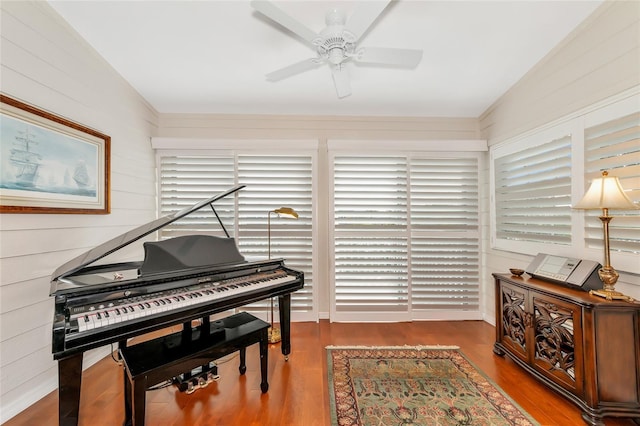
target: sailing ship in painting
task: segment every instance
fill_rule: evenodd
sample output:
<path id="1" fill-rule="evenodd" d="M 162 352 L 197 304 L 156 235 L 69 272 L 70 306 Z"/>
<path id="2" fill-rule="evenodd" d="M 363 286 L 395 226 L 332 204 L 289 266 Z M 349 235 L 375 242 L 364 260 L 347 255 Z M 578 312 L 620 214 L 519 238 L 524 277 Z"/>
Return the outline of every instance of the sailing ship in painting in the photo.
<path id="1" fill-rule="evenodd" d="M 34 138 L 34 135 L 27 130 L 19 132 L 16 136 L 11 150 L 10 161 L 15 169 L 15 182 L 18 186 L 33 187 L 38 174 L 42 158 L 35 150 L 38 143 Z"/>
<path id="2" fill-rule="evenodd" d="M 79 160 L 74 170 L 73 179 L 79 188 L 84 188 L 88 187 L 90 183 L 90 179 L 86 165 L 86 164 L 83 160 Z"/>
<path id="3" fill-rule="evenodd" d="M 95 183 L 91 177 L 91 172 L 84 158 L 70 158 L 61 153 L 60 146 L 56 147 L 54 143 L 42 145 L 38 137 L 39 133 L 28 125 L 22 128 L 15 126 L 11 131 L 3 132 L 3 151 L 6 156 L 3 162 L 6 167 L 0 178 L 0 188 L 12 190 L 95 197 L 96 193 Z"/>

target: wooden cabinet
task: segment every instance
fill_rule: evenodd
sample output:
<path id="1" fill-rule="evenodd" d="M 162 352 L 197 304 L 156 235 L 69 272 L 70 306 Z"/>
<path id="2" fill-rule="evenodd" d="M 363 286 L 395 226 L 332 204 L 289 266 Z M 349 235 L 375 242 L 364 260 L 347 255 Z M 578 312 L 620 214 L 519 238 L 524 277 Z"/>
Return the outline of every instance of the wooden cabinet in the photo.
<path id="1" fill-rule="evenodd" d="M 640 304 L 620 301 L 608 301 L 578 289 L 550 283 L 532 278 L 512 276 L 508 274 L 493 274 L 496 286 L 496 341 L 493 352 L 501 356 L 505 354 L 546 384 L 569 399 L 583 410 L 582 418 L 590 425 L 604 425 L 603 418 L 607 416 L 631 417 L 640 425 Z"/>

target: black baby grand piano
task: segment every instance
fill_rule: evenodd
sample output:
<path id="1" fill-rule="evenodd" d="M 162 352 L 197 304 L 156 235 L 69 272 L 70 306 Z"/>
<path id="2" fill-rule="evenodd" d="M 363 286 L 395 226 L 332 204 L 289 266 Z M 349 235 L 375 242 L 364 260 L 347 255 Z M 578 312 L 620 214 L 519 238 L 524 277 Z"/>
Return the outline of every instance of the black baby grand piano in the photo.
<path id="1" fill-rule="evenodd" d="M 245 187 L 240 185 L 169 216 L 162 217 L 106 242 L 60 266 L 52 275 L 50 295 L 55 296 L 52 350 L 54 359 L 58 360 L 59 388 L 59 425 L 77 425 L 78 419 L 83 355 L 85 351 L 116 342 L 123 348 L 130 338 L 177 324 L 191 327 L 191 320 L 209 321 L 209 315 L 272 297 L 279 297 L 282 340 L 282 353 L 287 357 L 290 352 L 290 294 L 304 286 L 303 273 L 285 267 L 282 258 L 248 262 L 239 252 L 234 240 L 230 238 L 213 205 L 217 201 Z M 91 264 L 173 222 L 206 206 L 212 209 L 227 237 L 189 235 L 161 241 L 144 242 L 144 261 L 95 265 Z"/>

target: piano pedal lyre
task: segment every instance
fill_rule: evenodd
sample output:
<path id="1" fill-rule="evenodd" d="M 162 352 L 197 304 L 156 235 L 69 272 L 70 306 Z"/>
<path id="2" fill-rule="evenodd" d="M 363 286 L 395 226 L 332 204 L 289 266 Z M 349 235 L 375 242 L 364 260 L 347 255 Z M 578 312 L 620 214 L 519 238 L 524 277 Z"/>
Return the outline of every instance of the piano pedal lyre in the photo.
<path id="1" fill-rule="evenodd" d="M 190 380 L 188 383 L 186 391 L 185 390 L 186 394 L 191 394 L 197 390 L 197 388 L 195 385 L 193 380 Z"/>
<path id="2" fill-rule="evenodd" d="M 211 382 L 219 380 L 220 377 L 217 373 L 217 366 L 214 361 L 192 370 L 189 372 L 181 374 L 173 379 L 173 384 L 177 387 L 179 391 L 191 394 L 197 390 L 207 387 Z"/>

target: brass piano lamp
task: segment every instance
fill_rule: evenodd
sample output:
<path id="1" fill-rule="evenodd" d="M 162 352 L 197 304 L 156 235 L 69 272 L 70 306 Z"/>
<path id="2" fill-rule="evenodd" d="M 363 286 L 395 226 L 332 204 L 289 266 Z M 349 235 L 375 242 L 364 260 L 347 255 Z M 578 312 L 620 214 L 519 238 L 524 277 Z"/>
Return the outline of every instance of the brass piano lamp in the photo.
<path id="1" fill-rule="evenodd" d="M 270 219 L 272 213 L 284 218 L 298 219 L 298 214 L 293 208 L 287 207 L 282 207 L 268 212 L 268 258 L 271 259 L 271 232 Z M 272 344 L 277 343 L 281 341 L 281 333 L 280 329 L 275 327 L 274 322 L 274 298 L 270 299 L 271 307 L 270 305 L 271 317 L 271 325 L 268 331 L 268 341 Z"/>
<path id="2" fill-rule="evenodd" d="M 595 209 L 602 209 L 602 215 L 598 217 L 602 221 L 604 236 L 604 265 L 598 272 L 599 276 L 603 283 L 603 289 L 597 290 L 591 290 L 590 293 L 611 300 L 623 300 L 632 301 L 634 299 L 615 290 L 615 285 L 618 279 L 619 275 L 610 264 L 609 231 L 609 222 L 614 218 L 609 215 L 609 209 L 614 209 L 618 210 L 627 209 L 639 209 L 626 195 L 617 177 L 609 176 L 607 171 L 602 171 L 602 178 L 597 178 L 593 180 L 590 187 L 584 196 L 573 208 L 586 210 Z"/>

